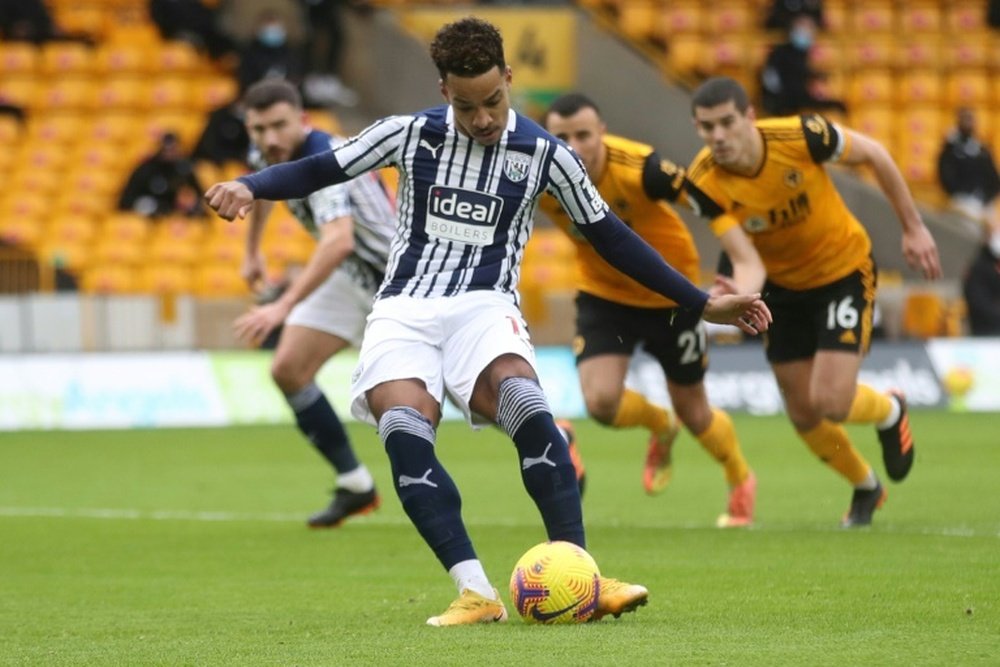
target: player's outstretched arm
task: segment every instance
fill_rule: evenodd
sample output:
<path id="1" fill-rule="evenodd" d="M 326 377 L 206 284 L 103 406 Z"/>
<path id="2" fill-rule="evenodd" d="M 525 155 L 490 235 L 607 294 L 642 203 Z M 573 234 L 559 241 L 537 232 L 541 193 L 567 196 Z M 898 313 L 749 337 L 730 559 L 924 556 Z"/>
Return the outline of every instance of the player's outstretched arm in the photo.
<path id="1" fill-rule="evenodd" d="M 721 324 L 735 325 L 747 334 L 754 335 L 766 331 L 773 320 L 769 309 L 762 299 L 760 294 L 719 294 L 710 296 L 702 315 L 705 321 Z"/>
<path id="2" fill-rule="evenodd" d="M 936 279 L 942 276 L 939 256 L 935 241 L 921 218 L 903 175 L 884 146 L 867 135 L 841 127 L 850 139 L 850 148 L 840 161 L 846 165 L 867 164 L 871 166 L 881 188 L 893 207 L 902 226 L 902 252 L 910 267 L 922 272 L 925 278 Z"/>

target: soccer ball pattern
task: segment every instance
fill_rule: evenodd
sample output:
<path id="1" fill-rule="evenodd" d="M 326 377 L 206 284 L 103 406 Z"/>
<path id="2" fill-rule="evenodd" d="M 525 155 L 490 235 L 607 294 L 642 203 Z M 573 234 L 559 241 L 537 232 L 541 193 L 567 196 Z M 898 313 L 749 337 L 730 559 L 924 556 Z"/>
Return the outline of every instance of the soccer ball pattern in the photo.
<path id="1" fill-rule="evenodd" d="M 510 591 L 513 604 L 525 622 L 549 624 L 587 622 L 596 610 L 600 589 L 600 571 L 594 559 L 581 547 L 566 541 L 553 541 L 539 544 L 528 550 L 515 565 L 510 582 Z"/>

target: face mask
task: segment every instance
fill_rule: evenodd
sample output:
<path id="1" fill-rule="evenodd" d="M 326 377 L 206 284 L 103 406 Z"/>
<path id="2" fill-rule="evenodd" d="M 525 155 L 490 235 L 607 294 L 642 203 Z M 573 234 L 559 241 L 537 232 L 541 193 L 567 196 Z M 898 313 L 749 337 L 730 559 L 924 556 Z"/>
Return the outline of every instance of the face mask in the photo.
<path id="1" fill-rule="evenodd" d="M 813 45 L 813 36 L 808 29 L 796 28 L 790 32 L 790 43 L 799 50 L 807 50 Z"/>
<path id="2" fill-rule="evenodd" d="M 989 239 L 988 245 L 991 252 L 996 258 L 1000 259 L 1000 232 L 994 232 Z"/>
<path id="3" fill-rule="evenodd" d="M 271 47 L 275 47 L 282 46 L 286 40 L 286 31 L 281 25 L 275 24 L 270 24 L 262 28 L 258 31 L 257 36 L 258 40 L 265 45 Z"/>

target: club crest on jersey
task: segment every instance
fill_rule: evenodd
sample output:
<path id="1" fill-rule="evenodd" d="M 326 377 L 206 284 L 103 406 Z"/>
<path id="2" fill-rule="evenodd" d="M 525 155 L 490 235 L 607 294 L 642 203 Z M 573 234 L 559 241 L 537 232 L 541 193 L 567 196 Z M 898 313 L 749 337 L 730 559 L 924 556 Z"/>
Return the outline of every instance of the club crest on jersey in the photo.
<path id="1" fill-rule="evenodd" d="M 531 156 L 517 152 L 508 152 L 505 157 L 504 172 L 505 176 L 511 181 L 516 183 L 524 180 L 528 174 L 531 162 Z"/>
<path id="2" fill-rule="evenodd" d="M 426 231 L 432 237 L 474 245 L 489 245 L 493 243 L 495 231 L 503 209 L 504 202 L 500 197 L 476 191 L 438 185 L 430 187 L 427 206 Z"/>
<path id="3" fill-rule="evenodd" d="M 743 228 L 750 233 L 758 233 L 764 231 L 768 226 L 768 222 L 763 217 L 754 215 L 747 218 L 743 223 Z"/>
<path id="4" fill-rule="evenodd" d="M 796 189 L 803 183 L 803 175 L 801 171 L 792 167 L 785 172 L 783 179 L 786 186 L 792 189 Z"/>

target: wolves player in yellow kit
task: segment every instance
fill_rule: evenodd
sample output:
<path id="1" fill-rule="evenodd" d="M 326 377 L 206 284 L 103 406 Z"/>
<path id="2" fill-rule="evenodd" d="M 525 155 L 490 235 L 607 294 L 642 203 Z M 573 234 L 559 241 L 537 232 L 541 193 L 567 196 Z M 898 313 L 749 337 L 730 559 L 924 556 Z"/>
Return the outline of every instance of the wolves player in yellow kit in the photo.
<path id="1" fill-rule="evenodd" d="M 673 301 L 645 287 L 611 267 L 573 227 L 572 222 L 553 197 L 543 198 L 542 210 L 577 244 L 577 314 L 574 350 L 588 414 L 600 423 L 617 428 L 643 426 L 651 432 L 642 482 L 650 495 L 662 491 L 670 481 L 672 445 L 682 422 L 712 456 L 722 464 L 730 488 L 728 510 L 719 520 L 720 526 L 743 526 L 751 524 L 757 480 L 744 459 L 730 416 L 708 403 L 703 381 L 708 361 L 704 326 L 700 319 L 686 313 Z M 689 279 L 697 281 L 699 270 L 698 254 L 687 227 L 667 202 L 683 199 L 684 170 L 659 156 L 650 146 L 609 134 L 596 104 L 582 94 L 563 95 L 552 103 L 544 118 L 545 128 L 576 150 L 606 203 L 637 233 Z M 634 347 L 639 342 L 662 365 L 676 416 L 624 385 Z"/>
<path id="2" fill-rule="evenodd" d="M 767 271 L 765 291 L 775 319 L 766 340 L 766 351 L 794 428 L 815 454 L 854 486 L 851 506 L 842 523 L 846 527 L 870 524 L 874 511 L 885 501 L 886 493 L 870 465 L 853 447 L 841 422 L 875 423 L 888 476 L 899 482 L 909 473 L 915 452 L 902 393 L 883 394 L 857 381 L 859 368 L 870 341 L 877 274 L 867 232 L 843 202 L 823 164 L 828 161 L 870 165 L 902 225 L 902 249 L 907 262 L 932 280 L 942 273 L 935 243 L 920 217 L 902 176 L 885 149 L 871 138 L 835 124 L 816 114 L 757 121 L 744 89 L 733 79 L 721 77 L 708 80 L 695 91 L 692 104 L 695 127 L 706 145 L 689 167 L 688 194 L 733 259 L 733 281 L 720 280 L 720 292 L 761 288 L 752 255 L 742 241 L 748 234 Z"/>

